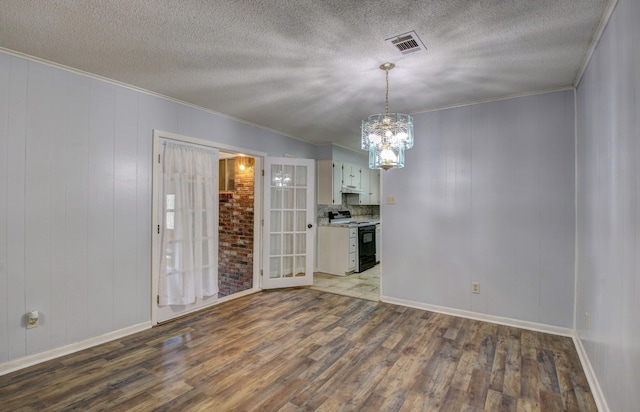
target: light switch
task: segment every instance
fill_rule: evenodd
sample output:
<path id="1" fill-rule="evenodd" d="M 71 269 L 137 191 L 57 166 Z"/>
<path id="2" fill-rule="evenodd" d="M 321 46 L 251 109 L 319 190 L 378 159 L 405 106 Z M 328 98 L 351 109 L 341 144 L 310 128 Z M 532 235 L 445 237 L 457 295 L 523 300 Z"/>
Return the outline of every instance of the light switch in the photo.
<path id="1" fill-rule="evenodd" d="M 396 204 L 396 199 L 395 195 L 387 195 L 386 198 L 386 203 L 390 205 Z"/>

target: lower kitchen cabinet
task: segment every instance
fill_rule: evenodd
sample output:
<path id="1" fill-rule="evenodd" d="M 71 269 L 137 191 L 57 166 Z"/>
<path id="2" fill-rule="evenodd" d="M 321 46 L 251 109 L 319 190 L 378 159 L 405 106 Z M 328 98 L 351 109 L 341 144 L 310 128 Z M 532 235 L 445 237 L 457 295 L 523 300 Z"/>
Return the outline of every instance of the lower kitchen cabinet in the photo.
<path id="1" fill-rule="evenodd" d="M 351 272 L 355 271 L 358 252 L 357 247 L 357 228 L 342 226 L 320 226 L 318 229 L 318 271 L 331 274 L 343 276 Z"/>

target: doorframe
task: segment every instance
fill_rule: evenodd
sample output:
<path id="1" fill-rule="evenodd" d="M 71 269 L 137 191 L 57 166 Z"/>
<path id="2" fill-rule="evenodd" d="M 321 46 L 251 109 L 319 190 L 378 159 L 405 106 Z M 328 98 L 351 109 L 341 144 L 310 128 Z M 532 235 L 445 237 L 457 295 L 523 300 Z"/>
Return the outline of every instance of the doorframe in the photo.
<path id="1" fill-rule="evenodd" d="M 214 141 L 201 139 L 164 131 L 153 129 L 152 160 L 152 195 L 151 256 L 151 294 L 150 299 L 152 327 L 157 325 L 157 305 L 156 301 L 158 282 L 156 275 L 159 270 L 159 260 L 154 258 L 160 240 L 157 229 L 160 216 L 156 201 L 159 189 L 159 176 L 156 160 L 162 151 L 161 139 L 173 140 L 182 143 L 216 148 L 222 151 L 252 156 L 255 160 L 254 169 L 254 213 L 253 272 L 253 288 L 218 299 L 211 305 L 193 310 L 196 311 L 261 290 L 261 284 L 260 271 L 262 267 L 262 249 L 263 193 L 263 179 L 262 172 L 264 165 L 264 159 L 267 155 L 266 153 Z"/>

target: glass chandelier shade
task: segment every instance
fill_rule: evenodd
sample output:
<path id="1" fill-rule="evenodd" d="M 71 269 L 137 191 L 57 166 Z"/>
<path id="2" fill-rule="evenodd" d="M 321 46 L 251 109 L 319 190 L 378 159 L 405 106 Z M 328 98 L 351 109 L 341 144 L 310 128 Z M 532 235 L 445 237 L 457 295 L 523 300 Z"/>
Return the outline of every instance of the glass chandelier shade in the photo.
<path id="1" fill-rule="evenodd" d="M 401 145 L 396 146 L 388 145 L 371 145 L 369 149 L 369 169 L 382 169 L 387 170 L 391 168 L 404 168 L 404 152 L 405 148 Z"/>
<path id="2" fill-rule="evenodd" d="M 382 169 L 387 170 L 391 168 L 400 168 L 404 167 L 404 150 L 412 148 L 414 143 L 413 117 L 407 114 L 388 112 L 388 73 L 395 65 L 392 63 L 385 63 L 379 67 L 386 72 L 386 100 L 385 113 L 372 115 L 362 121 L 361 130 L 361 149 L 369 151 L 369 167 L 372 169 Z"/>

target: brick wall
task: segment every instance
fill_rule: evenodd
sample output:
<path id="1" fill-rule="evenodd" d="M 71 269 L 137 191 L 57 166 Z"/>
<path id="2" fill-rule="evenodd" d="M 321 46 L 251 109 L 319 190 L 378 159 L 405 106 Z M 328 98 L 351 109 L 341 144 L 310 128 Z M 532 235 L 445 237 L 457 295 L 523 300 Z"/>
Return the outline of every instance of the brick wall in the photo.
<path id="1" fill-rule="evenodd" d="M 235 187 L 233 192 L 219 193 L 219 297 L 230 295 L 253 287 L 253 257 L 254 219 L 254 159 L 247 157 L 237 157 L 235 163 Z"/>

